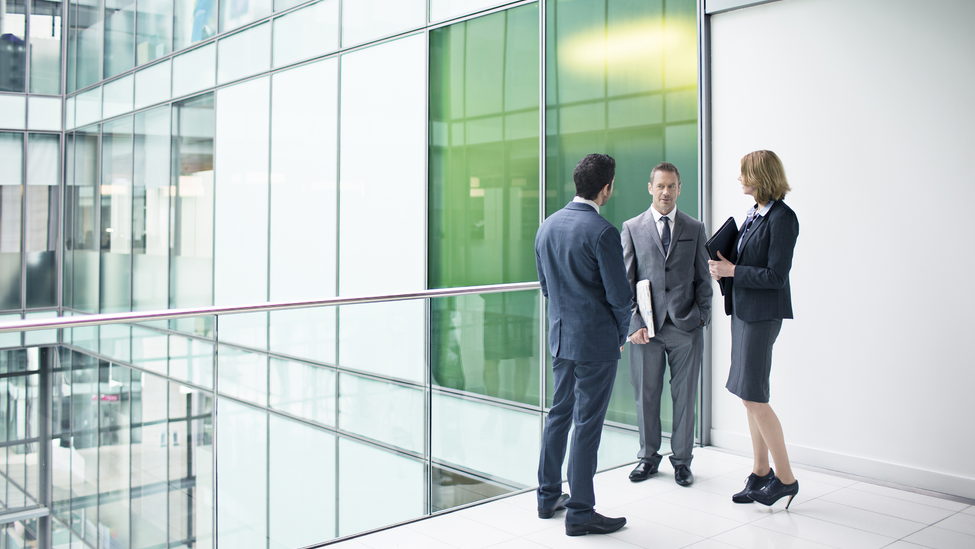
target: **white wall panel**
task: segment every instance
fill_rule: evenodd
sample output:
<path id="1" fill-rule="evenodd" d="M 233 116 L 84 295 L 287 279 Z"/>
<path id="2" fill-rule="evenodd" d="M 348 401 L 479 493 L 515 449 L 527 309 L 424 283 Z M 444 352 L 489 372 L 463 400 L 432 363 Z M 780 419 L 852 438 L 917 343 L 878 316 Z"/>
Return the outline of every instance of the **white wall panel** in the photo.
<path id="1" fill-rule="evenodd" d="M 975 84 L 975 36 L 970 31 L 975 4 L 964 2 L 920 2 L 877 0 L 788 0 L 716 15 L 712 19 L 713 228 L 731 214 L 741 221 L 750 201 L 736 180 L 741 156 L 755 149 L 772 149 L 782 157 L 793 191 L 786 200 L 797 213 L 801 226 L 792 274 L 795 320 L 786 321 L 775 347 L 770 402 L 781 418 L 794 461 L 974 498 L 975 410 L 970 400 L 975 381 L 970 348 L 975 298 L 966 276 L 975 265 L 968 239 L 975 231 L 972 149 L 975 145 L 975 108 L 970 100 Z M 714 384 L 713 439 L 715 444 L 750 451 L 745 413 L 739 400 L 723 389 L 729 368 L 730 332 L 728 317 L 716 313 L 714 325 Z"/>

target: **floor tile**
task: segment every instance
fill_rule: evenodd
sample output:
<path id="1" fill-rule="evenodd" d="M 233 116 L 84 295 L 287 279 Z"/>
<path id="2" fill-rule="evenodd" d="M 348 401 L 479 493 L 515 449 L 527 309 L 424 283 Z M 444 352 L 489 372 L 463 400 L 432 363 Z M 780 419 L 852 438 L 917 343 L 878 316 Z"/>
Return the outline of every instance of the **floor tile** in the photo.
<path id="1" fill-rule="evenodd" d="M 623 540 L 618 537 L 627 527 L 616 533 L 605 535 L 569 536 L 565 534 L 564 524 L 561 523 L 550 528 L 528 535 L 524 539 L 548 548 L 557 549 L 587 549 L 591 548 L 610 549 L 635 549 L 634 545 Z"/>
<path id="2" fill-rule="evenodd" d="M 929 527 L 903 539 L 906 541 L 934 549 L 954 549 L 971 548 L 975 547 L 975 537 L 962 533 L 936 527 Z"/>
<path id="3" fill-rule="evenodd" d="M 821 497 L 825 500 L 900 518 L 924 523 L 929 525 L 951 516 L 955 511 L 929 505 L 909 501 L 858 489 L 854 486 L 833 492 Z"/>
<path id="4" fill-rule="evenodd" d="M 516 539 L 509 540 L 496 545 L 490 546 L 490 549 L 544 549 L 545 546 L 535 543 L 524 538 L 514 538 Z"/>
<path id="5" fill-rule="evenodd" d="M 666 474 L 659 472 L 645 481 L 637 482 L 630 481 L 628 477 L 632 467 L 627 467 L 603 473 L 597 476 L 594 480 L 595 485 L 615 488 L 643 495 L 651 495 L 670 490 L 681 488 L 673 481 L 673 472 Z"/>
<path id="6" fill-rule="evenodd" d="M 734 546 L 711 539 L 706 539 L 688 546 L 684 549 L 734 549 Z"/>
<path id="7" fill-rule="evenodd" d="M 894 537 L 884 536 L 786 511 L 755 521 L 753 525 L 825 545 L 829 545 L 842 549 L 879 549 L 895 541 Z"/>
<path id="8" fill-rule="evenodd" d="M 855 484 L 852 488 L 868 492 L 887 496 L 914 502 L 956 511 L 960 511 L 969 506 L 966 504 L 936 497 L 891 487 L 878 485 L 864 482 L 860 482 Z"/>
<path id="9" fill-rule="evenodd" d="M 962 511 L 962 513 L 968 514 L 975 515 L 975 506 L 968 506 L 967 508 Z"/>
<path id="10" fill-rule="evenodd" d="M 628 517 L 627 526 L 612 536 L 638 547 L 650 549 L 679 549 L 703 540 L 703 536 L 694 535 L 685 531 L 637 518 L 632 519 Z"/>
<path id="11" fill-rule="evenodd" d="M 506 500 L 502 500 L 485 505 L 476 506 L 457 512 L 456 514 L 519 537 L 547 528 L 552 521 L 563 521 L 565 512 L 560 510 L 552 519 L 539 519 L 537 513 L 537 507 L 530 510 L 525 509 L 519 506 L 508 504 Z"/>
<path id="12" fill-rule="evenodd" d="M 806 502 L 801 502 L 790 507 L 790 512 L 833 523 L 898 539 L 907 536 L 927 527 L 929 523 L 922 523 L 882 514 L 821 499 L 817 499 Z"/>
<path id="13" fill-rule="evenodd" d="M 968 535 L 975 536 L 975 515 L 959 513 L 934 524 L 936 527 L 963 533 Z"/>
<path id="14" fill-rule="evenodd" d="M 901 540 L 899 540 L 883 548 L 886 549 L 927 549 L 923 546 Z"/>
<path id="15" fill-rule="evenodd" d="M 368 548 L 379 549 L 393 548 L 400 549 L 454 549 L 452 546 L 405 526 L 401 526 L 354 539 Z M 343 544 L 339 546 L 346 549 Z"/>
<path id="16" fill-rule="evenodd" d="M 701 448 L 699 449 L 695 449 L 694 454 L 699 457 L 704 456 L 744 466 L 751 466 L 753 462 L 752 456 L 744 456 L 708 448 Z"/>
<path id="17" fill-rule="evenodd" d="M 532 491 L 505 498 L 501 500 L 508 504 L 516 506 L 530 511 L 537 512 L 537 499 L 535 491 Z M 563 490 L 567 490 L 567 485 L 563 485 Z"/>
<path id="18" fill-rule="evenodd" d="M 831 549 L 830 546 L 799 538 L 783 533 L 751 525 L 746 525 L 717 536 L 711 539 L 742 549 L 778 549 L 782 548 L 795 549 Z"/>
<path id="19" fill-rule="evenodd" d="M 814 481 L 842 487 L 846 487 L 854 485 L 858 483 L 857 481 L 837 476 L 822 472 L 805 469 L 800 465 L 793 465 L 794 473 L 799 480 L 801 484 L 803 480 Z"/>
<path id="20" fill-rule="evenodd" d="M 690 466 L 695 478 L 695 483 L 699 481 L 724 475 L 742 469 L 741 463 L 732 462 L 711 458 L 700 453 L 696 452 L 695 457 Z M 669 478 L 673 479 L 673 467 L 666 458 L 666 467 L 661 466 L 661 475 L 665 472 Z"/>
<path id="21" fill-rule="evenodd" d="M 416 522 L 406 526 L 408 528 L 452 546 L 470 549 L 479 549 L 513 539 L 514 535 L 459 515 L 455 512 L 435 519 Z"/>
<path id="22" fill-rule="evenodd" d="M 719 495 L 703 490 L 680 490 L 668 492 L 654 498 L 661 501 L 697 510 L 743 523 L 748 523 L 765 518 L 778 511 L 778 509 L 757 504 L 736 504 L 731 501 L 730 495 Z"/>
<path id="23" fill-rule="evenodd" d="M 328 546 L 340 549 L 373 549 L 369 546 L 364 544 L 359 541 L 360 540 L 354 539 L 348 540 L 330 545 Z"/>
<path id="24" fill-rule="evenodd" d="M 738 527 L 742 522 L 707 513 L 694 509 L 671 504 L 654 499 L 648 499 L 613 510 L 624 517 L 644 520 L 674 528 L 696 535 L 707 538 Z"/>

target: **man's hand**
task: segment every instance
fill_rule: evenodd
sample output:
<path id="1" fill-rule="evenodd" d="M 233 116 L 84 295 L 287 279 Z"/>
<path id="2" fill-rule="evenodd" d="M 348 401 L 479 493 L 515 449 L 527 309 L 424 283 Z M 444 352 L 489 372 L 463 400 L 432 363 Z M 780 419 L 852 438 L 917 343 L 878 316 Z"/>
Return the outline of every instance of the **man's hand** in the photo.
<path id="1" fill-rule="evenodd" d="M 709 260 L 709 271 L 713 279 L 717 281 L 724 277 L 734 277 L 735 265 L 726 259 L 719 250 L 717 253 L 720 260 L 717 261 L 713 260 Z"/>
<path id="2" fill-rule="evenodd" d="M 631 343 L 638 344 L 644 344 L 649 343 L 648 329 L 644 327 L 630 335 L 628 339 Z"/>

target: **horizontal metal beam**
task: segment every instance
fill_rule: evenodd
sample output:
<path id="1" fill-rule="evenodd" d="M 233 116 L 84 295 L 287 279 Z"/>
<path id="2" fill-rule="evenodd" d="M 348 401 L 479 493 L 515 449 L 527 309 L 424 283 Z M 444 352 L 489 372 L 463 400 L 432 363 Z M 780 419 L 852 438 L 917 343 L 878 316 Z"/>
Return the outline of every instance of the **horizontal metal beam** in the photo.
<path id="1" fill-rule="evenodd" d="M 14 522 L 29 520 L 47 516 L 49 515 L 49 510 L 47 507 L 37 506 L 39 507 L 34 507 L 22 509 L 11 512 L 0 514 L 0 525 L 5 525 Z"/>
<path id="2" fill-rule="evenodd" d="M 14 332 L 71 328 L 111 324 L 122 324 L 217 315 L 263 312 L 329 306 L 339 306 L 443 297 L 519 291 L 539 290 L 541 285 L 537 282 L 519 283 L 425 290 L 415 292 L 355 297 L 342 297 L 311 301 L 286 302 L 160 310 L 156 311 L 85 315 L 65 318 L 51 318 L 0 323 L 0 334 Z"/>

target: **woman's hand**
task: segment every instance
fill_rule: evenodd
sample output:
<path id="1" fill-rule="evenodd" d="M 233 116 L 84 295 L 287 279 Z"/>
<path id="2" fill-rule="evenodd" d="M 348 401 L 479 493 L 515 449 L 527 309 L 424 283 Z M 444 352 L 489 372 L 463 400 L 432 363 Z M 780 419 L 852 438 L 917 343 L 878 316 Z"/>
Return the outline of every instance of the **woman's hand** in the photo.
<path id="1" fill-rule="evenodd" d="M 717 253 L 720 260 L 717 261 L 713 260 L 709 260 L 709 270 L 713 279 L 717 281 L 724 277 L 734 277 L 735 265 L 726 259 L 719 250 Z"/>

